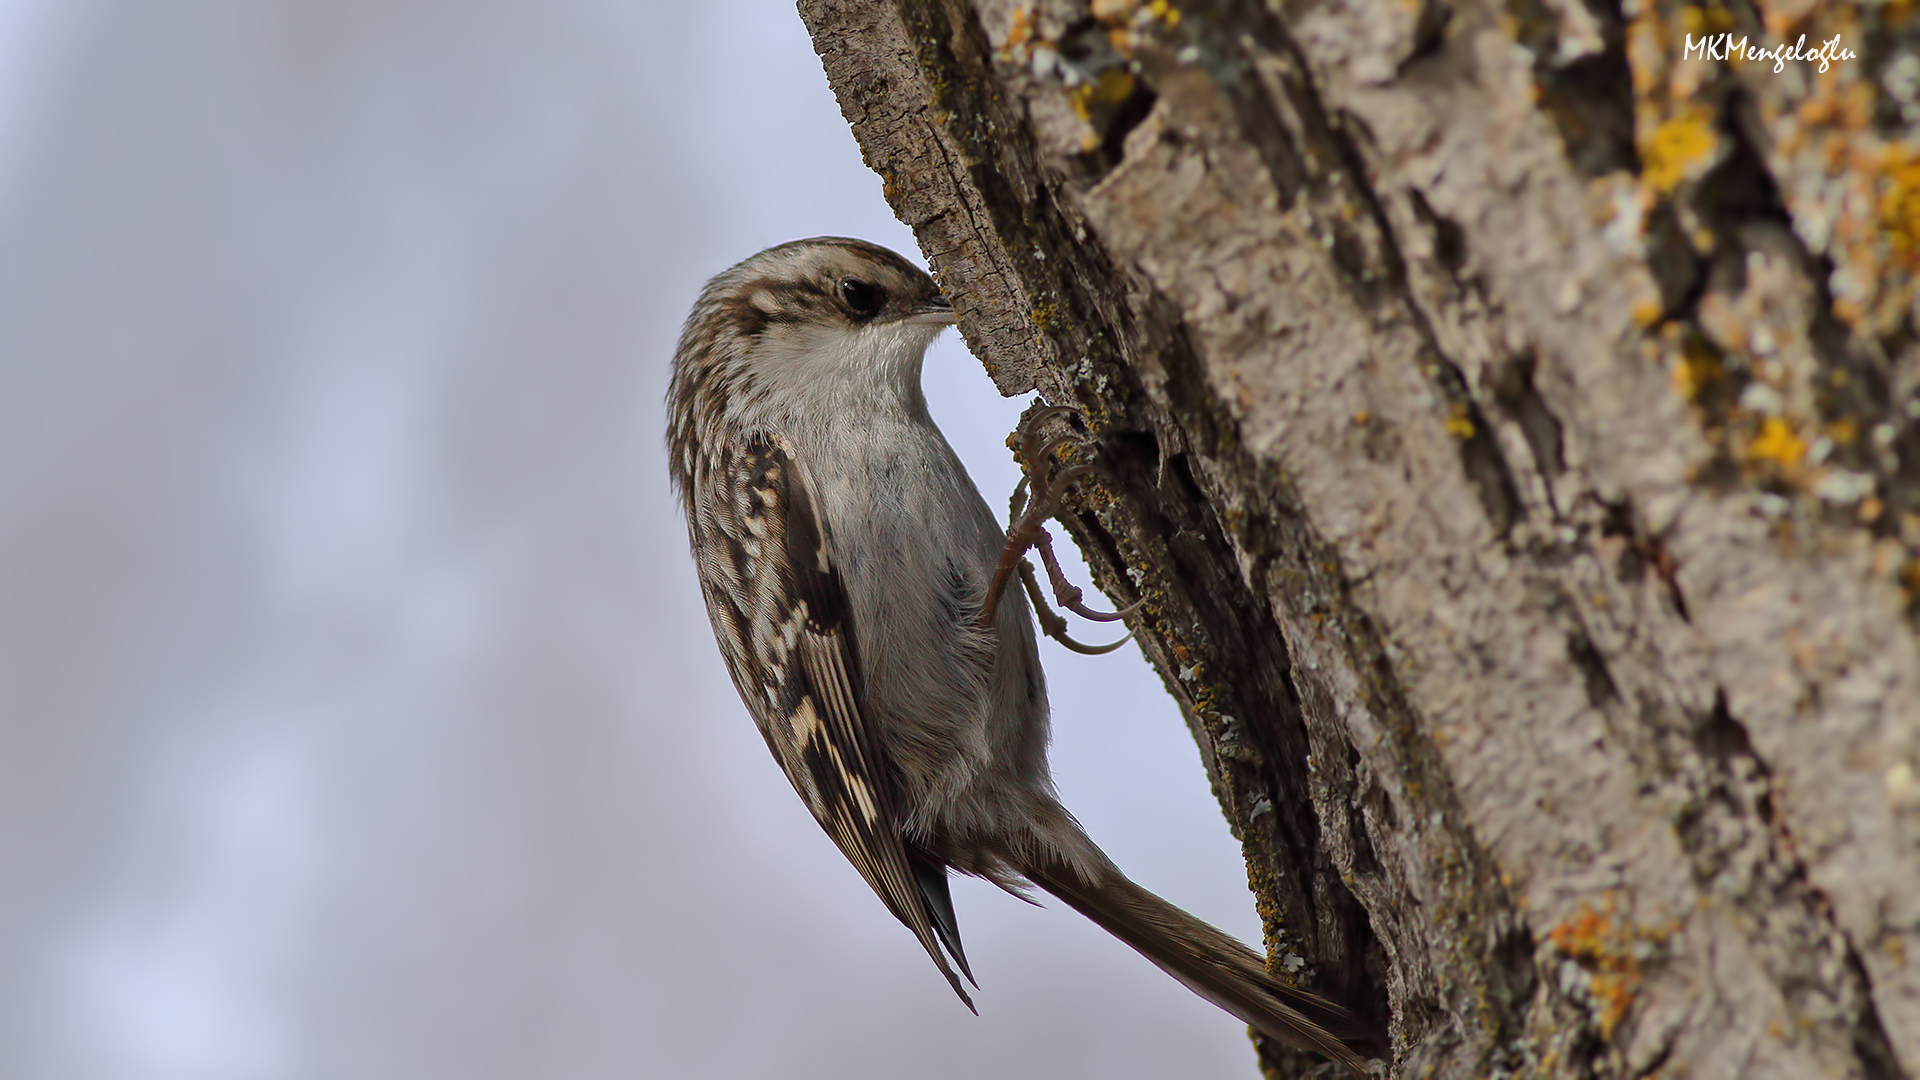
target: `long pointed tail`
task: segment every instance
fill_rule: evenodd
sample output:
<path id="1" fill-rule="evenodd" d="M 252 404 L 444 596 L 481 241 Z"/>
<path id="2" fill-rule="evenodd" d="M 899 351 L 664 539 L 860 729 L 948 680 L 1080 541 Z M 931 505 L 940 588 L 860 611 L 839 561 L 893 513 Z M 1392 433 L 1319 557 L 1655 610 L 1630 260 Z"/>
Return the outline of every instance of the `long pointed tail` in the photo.
<path id="1" fill-rule="evenodd" d="M 1273 1038 L 1295 1047 L 1314 1051 L 1342 1063 L 1359 1075 L 1368 1074 L 1364 1059 L 1342 1041 L 1341 1035 L 1363 1041 L 1372 1037 L 1348 1010 L 1313 993 L 1284 985 L 1268 973 L 1260 957 L 1253 950 L 1134 883 L 1108 864 L 1094 883 L 1085 882 L 1070 866 L 1047 858 L 1040 865 L 1020 868 L 1023 875 L 1135 949 L 1195 992 Z"/>

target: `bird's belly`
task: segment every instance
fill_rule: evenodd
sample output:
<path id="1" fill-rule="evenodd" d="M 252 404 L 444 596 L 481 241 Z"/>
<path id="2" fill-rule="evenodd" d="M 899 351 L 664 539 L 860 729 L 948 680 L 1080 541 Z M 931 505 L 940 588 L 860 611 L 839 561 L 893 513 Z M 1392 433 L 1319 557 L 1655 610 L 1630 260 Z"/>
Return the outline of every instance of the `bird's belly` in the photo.
<path id="1" fill-rule="evenodd" d="M 963 472 L 966 500 L 952 498 L 953 476 L 911 476 L 914 466 L 896 461 L 865 470 L 874 485 L 863 494 L 847 491 L 848 511 L 864 515 L 859 528 L 839 532 L 831 539 L 856 618 L 865 710 L 896 769 L 909 805 L 919 808 L 925 820 L 909 823 L 917 829 L 937 829 L 944 809 L 979 800 L 967 798 L 984 787 L 1023 786 L 1045 772 L 1046 700 L 1029 614 L 1017 585 L 1003 596 L 993 629 L 980 626 L 980 612 L 1005 539 Z M 945 520 L 958 506 L 975 511 L 966 521 Z"/>

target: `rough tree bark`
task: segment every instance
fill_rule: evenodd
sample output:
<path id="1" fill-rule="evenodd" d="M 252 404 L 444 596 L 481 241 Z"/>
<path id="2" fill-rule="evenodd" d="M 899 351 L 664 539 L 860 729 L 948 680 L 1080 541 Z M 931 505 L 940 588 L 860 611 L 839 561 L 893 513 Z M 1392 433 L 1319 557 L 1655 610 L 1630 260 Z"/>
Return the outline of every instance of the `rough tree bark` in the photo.
<path id="1" fill-rule="evenodd" d="M 801 0 L 800 8 L 859 143 L 962 314 L 962 331 L 1001 389 L 1083 406 L 1090 426 L 1068 452 L 1108 466 L 1064 519 L 1114 599 L 1148 598 L 1137 629 L 1191 723 L 1246 853 L 1275 964 L 1391 1020 L 1398 1076 L 1920 1076 L 1920 749 L 1920 419 L 1915 270 L 1920 244 L 1920 22 L 1911 3 L 1619 0 Z M 1839 36 L 1858 58 L 1775 65 L 1687 53 L 1684 36 L 1728 30 L 1755 46 Z"/>

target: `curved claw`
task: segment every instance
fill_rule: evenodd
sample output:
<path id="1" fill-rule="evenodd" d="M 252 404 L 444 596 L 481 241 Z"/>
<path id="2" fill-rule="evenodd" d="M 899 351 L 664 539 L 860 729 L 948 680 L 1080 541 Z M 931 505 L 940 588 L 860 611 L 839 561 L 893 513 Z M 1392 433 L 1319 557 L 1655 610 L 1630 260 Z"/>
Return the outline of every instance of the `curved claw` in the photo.
<path id="1" fill-rule="evenodd" d="M 1060 415 L 1080 412 L 1070 405 L 1047 405 L 1042 410 L 1020 421 L 1020 458 L 1030 471 L 1044 471 L 1048 458 L 1057 447 L 1071 437 L 1070 431 L 1041 442 L 1041 425 Z"/>
<path id="2" fill-rule="evenodd" d="M 1074 406 L 1064 405 L 1047 405 L 1022 421 L 1022 428 L 1030 430 L 1036 428 L 1047 420 L 1056 416 L 1081 413 L 1080 409 Z"/>
<path id="3" fill-rule="evenodd" d="M 1021 456 L 1029 469 L 1041 468 L 1053 448 L 1062 441 L 1063 437 L 1042 443 L 1038 429 L 1048 420 L 1056 416 L 1074 413 L 1078 410 L 1068 406 L 1048 406 L 1022 420 L 1019 430 Z"/>
<path id="4" fill-rule="evenodd" d="M 1084 644 L 1070 637 L 1066 632 L 1068 627 L 1067 621 L 1047 606 L 1031 564 L 1022 559 L 1019 564 L 1019 573 L 1023 584 L 1033 603 L 1036 617 L 1044 634 L 1060 643 L 1071 651 L 1084 655 L 1103 655 L 1115 650 L 1132 638 L 1131 632 L 1114 642 L 1096 646 Z"/>
<path id="5" fill-rule="evenodd" d="M 1134 636 L 1131 632 L 1116 641 L 1104 645 L 1092 646 L 1075 641 L 1064 633 L 1048 635 L 1070 650 L 1083 655 L 1095 656 L 1107 654 L 1126 644 Z"/>
<path id="6" fill-rule="evenodd" d="M 1073 436 L 1069 433 L 1058 436 L 1039 445 L 1029 465 L 1030 468 L 1051 469 L 1052 455 L 1055 450 L 1071 441 Z"/>
<path id="7" fill-rule="evenodd" d="M 1048 516 L 1057 508 L 1067 489 L 1074 483 L 1097 470 L 1096 466 L 1088 464 L 1074 466 L 1061 471 L 1053 477 L 1040 504 Z"/>
<path id="8" fill-rule="evenodd" d="M 1112 612 L 1103 612 L 1090 609 L 1077 601 L 1071 602 L 1063 602 L 1063 605 L 1081 617 L 1094 622 L 1115 622 L 1123 620 L 1139 611 L 1144 606 L 1145 600 L 1143 598 L 1123 608 Z"/>

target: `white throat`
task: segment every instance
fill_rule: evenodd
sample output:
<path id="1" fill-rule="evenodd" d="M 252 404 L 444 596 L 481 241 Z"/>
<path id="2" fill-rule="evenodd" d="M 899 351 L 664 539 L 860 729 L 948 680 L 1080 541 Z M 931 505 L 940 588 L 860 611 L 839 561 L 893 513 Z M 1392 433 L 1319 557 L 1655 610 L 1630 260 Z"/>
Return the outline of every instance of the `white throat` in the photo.
<path id="1" fill-rule="evenodd" d="M 798 419 L 820 422 L 838 414 L 925 414 L 925 404 L 920 385 L 925 352 L 944 327 L 938 324 L 896 322 L 853 328 L 806 323 L 769 326 L 754 349 L 752 368 L 757 382 L 772 393 L 768 405 Z"/>

